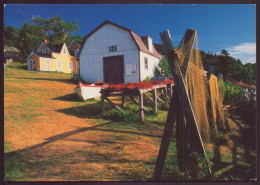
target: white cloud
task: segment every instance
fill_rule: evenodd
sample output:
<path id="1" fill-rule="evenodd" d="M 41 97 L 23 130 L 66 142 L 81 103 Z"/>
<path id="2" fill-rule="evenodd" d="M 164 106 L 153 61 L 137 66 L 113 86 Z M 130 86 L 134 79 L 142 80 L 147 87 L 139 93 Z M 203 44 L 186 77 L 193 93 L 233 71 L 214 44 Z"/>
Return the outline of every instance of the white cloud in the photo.
<path id="1" fill-rule="evenodd" d="M 229 54 L 235 58 L 240 59 L 244 64 L 247 63 L 255 63 L 256 61 L 256 43 L 242 43 L 236 46 L 233 46 L 226 49 L 229 53 Z"/>

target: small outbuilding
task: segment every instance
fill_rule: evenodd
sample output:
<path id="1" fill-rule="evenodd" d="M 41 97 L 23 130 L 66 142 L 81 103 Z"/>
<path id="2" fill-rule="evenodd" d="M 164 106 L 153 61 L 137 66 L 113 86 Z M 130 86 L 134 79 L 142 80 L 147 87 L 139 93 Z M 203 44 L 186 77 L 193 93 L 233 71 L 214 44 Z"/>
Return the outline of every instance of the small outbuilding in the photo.
<path id="1" fill-rule="evenodd" d="M 153 44 L 151 36 L 143 36 L 141 37 L 131 30 L 106 20 L 95 29 L 85 36 L 79 55 L 80 65 L 80 75 L 84 81 L 90 82 L 103 81 L 107 83 L 115 83 L 138 82 L 142 81 L 149 76 L 153 78 L 155 69 L 162 57 L 156 50 Z"/>

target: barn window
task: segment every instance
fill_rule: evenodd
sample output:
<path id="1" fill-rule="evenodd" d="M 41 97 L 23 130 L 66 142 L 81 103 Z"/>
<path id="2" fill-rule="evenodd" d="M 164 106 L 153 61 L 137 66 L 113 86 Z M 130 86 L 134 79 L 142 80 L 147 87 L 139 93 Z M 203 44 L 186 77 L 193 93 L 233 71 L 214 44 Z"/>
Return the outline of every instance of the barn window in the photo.
<path id="1" fill-rule="evenodd" d="M 70 61 L 69 66 L 70 70 L 73 70 L 73 65 L 72 61 Z"/>
<path id="2" fill-rule="evenodd" d="M 60 60 L 58 60 L 58 68 L 61 69 L 62 67 L 62 61 Z"/>
<path id="3" fill-rule="evenodd" d="M 145 57 L 144 60 L 144 69 L 147 70 L 148 70 L 148 58 Z"/>
<path id="4" fill-rule="evenodd" d="M 109 46 L 109 52 L 116 52 L 117 50 L 117 45 L 113 46 Z"/>

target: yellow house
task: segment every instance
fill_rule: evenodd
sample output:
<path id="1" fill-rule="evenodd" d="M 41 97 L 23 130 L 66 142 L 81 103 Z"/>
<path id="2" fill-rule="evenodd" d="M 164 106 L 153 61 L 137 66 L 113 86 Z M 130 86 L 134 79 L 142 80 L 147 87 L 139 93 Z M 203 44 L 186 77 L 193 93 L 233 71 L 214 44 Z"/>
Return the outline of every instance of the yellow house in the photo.
<path id="1" fill-rule="evenodd" d="M 70 49 L 68 48 L 65 43 L 61 44 L 50 44 L 45 40 L 46 41 L 42 42 L 37 51 L 38 52 L 31 52 L 27 59 L 28 69 L 29 70 L 50 71 L 54 71 L 68 73 L 78 73 L 79 71 L 79 62 L 78 58 L 77 53 L 80 48 L 80 44 L 74 41 L 69 45 L 74 46 Z M 79 44 L 75 46 L 74 42 Z"/>

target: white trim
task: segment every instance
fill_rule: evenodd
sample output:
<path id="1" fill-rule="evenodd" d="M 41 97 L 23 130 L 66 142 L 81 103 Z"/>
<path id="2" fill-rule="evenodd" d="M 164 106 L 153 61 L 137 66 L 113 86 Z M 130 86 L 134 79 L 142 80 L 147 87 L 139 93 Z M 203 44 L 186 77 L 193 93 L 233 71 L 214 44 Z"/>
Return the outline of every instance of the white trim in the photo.
<path id="1" fill-rule="evenodd" d="M 64 43 L 61 50 L 60 54 L 62 54 L 66 55 L 66 53 L 64 54 L 63 52 L 64 46 L 65 44 L 65 48 L 66 50 L 68 55 L 71 56 L 67 47 L 65 43 Z"/>
<path id="2" fill-rule="evenodd" d="M 29 71 L 33 71 L 33 60 L 31 59 L 27 62 L 28 64 L 28 69 Z M 32 68 L 31 69 L 31 67 L 32 67 Z"/>
<path id="3" fill-rule="evenodd" d="M 71 70 L 73 70 L 73 62 L 71 60 L 69 63 L 69 70 L 73 71 Z M 72 66 L 72 69 L 71 67 Z M 72 64 L 72 65 L 71 65 L 71 64 Z"/>
<path id="4" fill-rule="evenodd" d="M 28 56 L 26 60 L 28 60 L 28 58 L 30 58 L 32 54 L 34 54 L 38 57 L 40 58 L 38 55 L 33 52 L 31 52 L 29 56 Z"/>
<path id="5" fill-rule="evenodd" d="M 38 52 L 39 50 L 43 44 L 44 45 L 51 51 L 53 51 L 51 49 L 47 47 L 47 46 L 43 41 L 40 46 L 37 50 Z"/>
<path id="6" fill-rule="evenodd" d="M 39 57 L 39 70 L 41 70 L 41 57 Z"/>
<path id="7" fill-rule="evenodd" d="M 50 59 L 45 59 L 45 69 L 46 71 L 50 71 Z M 47 67 L 47 60 L 48 62 L 48 70 Z"/>
<path id="8" fill-rule="evenodd" d="M 57 59 L 57 69 L 62 69 L 62 60 L 61 59 Z M 61 62 L 60 64 L 60 68 L 59 66 L 59 62 Z"/>
<path id="9" fill-rule="evenodd" d="M 74 55 L 77 56 L 79 52 L 79 49 L 75 49 L 74 51 Z M 77 51 L 77 52 L 76 53 L 76 51 Z"/>

